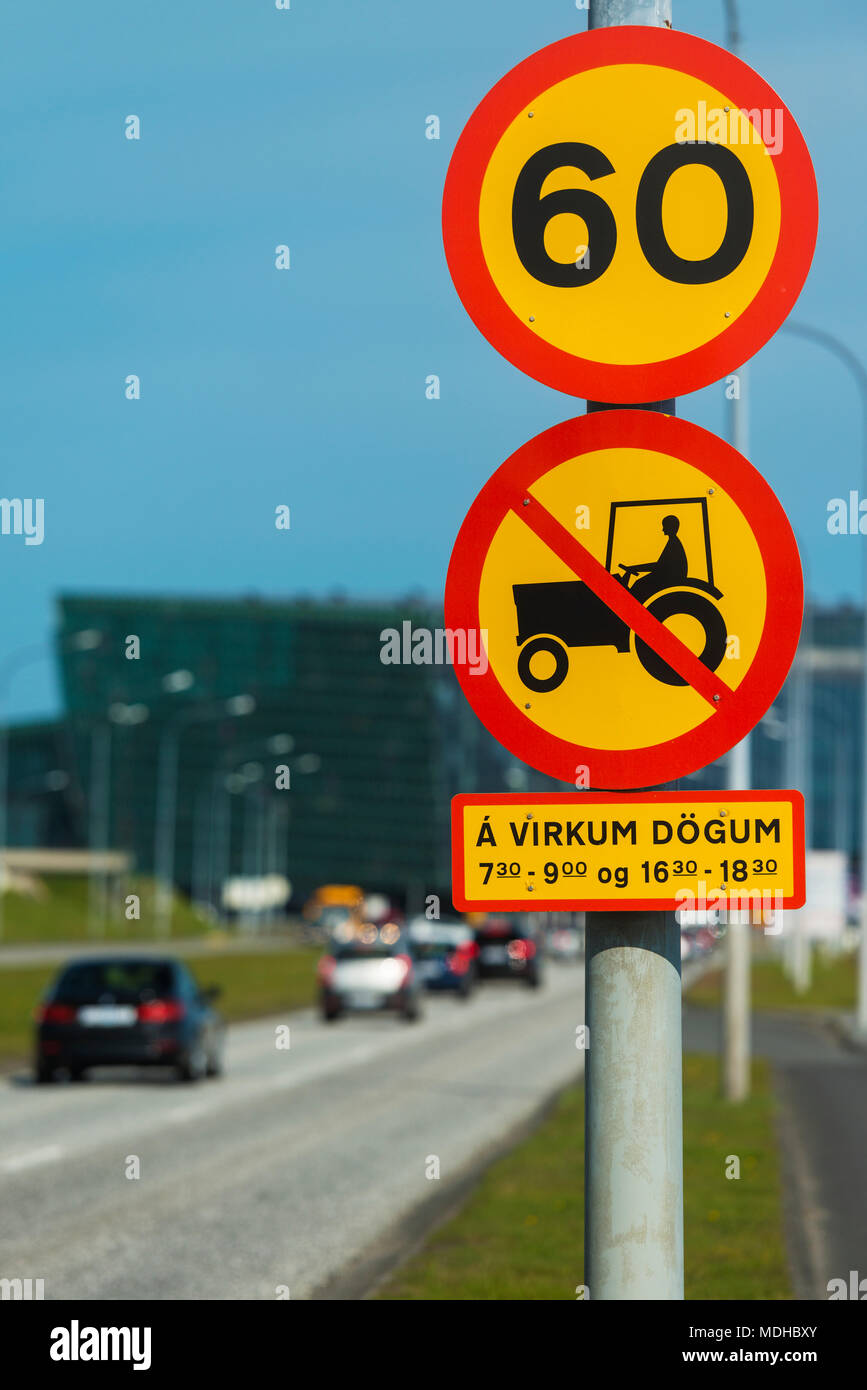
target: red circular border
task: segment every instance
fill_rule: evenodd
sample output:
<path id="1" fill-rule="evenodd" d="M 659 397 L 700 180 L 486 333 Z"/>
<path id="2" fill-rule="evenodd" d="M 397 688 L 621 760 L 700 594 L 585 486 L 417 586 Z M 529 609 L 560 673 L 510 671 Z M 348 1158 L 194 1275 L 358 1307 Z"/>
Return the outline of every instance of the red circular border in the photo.
<path id="1" fill-rule="evenodd" d="M 745 515 L 754 532 L 764 561 L 768 599 L 764 624 L 756 656 L 746 676 L 723 706 L 695 729 L 665 743 L 635 750 L 597 750 L 566 741 L 537 727 L 509 698 L 489 665 L 484 674 L 472 674 L 467 666 L 455 665 L 456 676 L 473 709 L 494 737 L 518 758 L 556 779 L 574 783 L 576 766 L 588 765 L 594 790 L 650 788 L 700 769 L 723 755 L 752 729 L 776 697 L 795 655 L 803 613 L 803 582 L 799 553 L 788 519 L 776 496 L 757 470 L 728 444 L 697 425 L 671 416 L 640 410 L 610 410 L 570 419 L 543 432 L 518 449 L 490 478 L 470 508 L 459 533 L 451 557 L 445 589 L 445 628 L 469 631 L 480 629 L 479 592 L 482 569 L 491 543 L 503 516 L 502 492 L 529 488 L 539 477 L 566 460 L 593 451 L 612 447 L 644 448 L 676 457 L 698 468 L 724 489 Z"/>
<path id="2" fill-rule="evenodd" d="M 818 198 L 815 175 L 807 147 L 794 118 L 771 87 L 747 65 L 727 51 L 691 35 L 651 27 L 624 26 L 572 35 L 543 49 L 516 66 L 491 89 L 470 118 L 455 147 L 445 181 L 443 204 L 443 239 L 450 273 L 465 309 L 492 346 L 520 370 L 556 390 L 593 400 L 627 403 L 662 400 L 705 387 L 743 364 L 772 336 L 794 305 L 810 268 L 818 229 Z M 519 112 L 551 85 L 590 68 L 619 63 L 644 63 L 685 71 L 723 91 L 742 109 L 782 108 L 784 115 L 784 149 L 774 159 L 781 199 L 781 229 L 775 256 L 761 289 L 738 319 L 711 341 L 677 357 L 650 364 L 615 365 L 577 357 L 542 340 L 512 312 L 494 284 L 483 255 L 478 223 L 478 209 L 483 178 L 496 144 Z"/>

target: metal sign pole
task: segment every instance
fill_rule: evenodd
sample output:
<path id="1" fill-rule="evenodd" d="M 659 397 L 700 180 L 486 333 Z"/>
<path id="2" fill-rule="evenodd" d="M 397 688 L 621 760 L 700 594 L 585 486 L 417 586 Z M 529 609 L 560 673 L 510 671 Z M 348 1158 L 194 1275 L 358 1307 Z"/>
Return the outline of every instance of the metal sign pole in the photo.
<path id="1" fill-rule="evenodd" d="M 682 1092 L 680 934 L 673 912 L 587 914 L 585 976 L 585 1019 L 590 1034 L 586 1059 L 585 1192 L 585 1280 L 591 1300 L 678 1300 L 683 1298 Z M 589 28 L 626 24 L 671 28 L 671 0 L 590 0 Z M 673 401 L 645 407 L 674 413 Z M 606 408 L 602 403 L 588 403 L 588 410 Z"/>
<path id="2" fill-rule="evenodd" d="M 449 270 L 464 307 L 495 349 L 536 381 L 587 400 L 588 415 L 555 425 L 517 449 L 490 477 L 466 516 L 453 548 L 445 589 L 445 612 L 459 685 L 487 728 L 517 757 L 575 788 L 633 789 L 698 771 L 744 738 L 769 707 L 773 682 L 737 678 L 745 667 L 782 678 L 794 658 L 803 600 L 801 568 L 789 521 L 761 475 L 730 445 L 676 417 L 673 396 L 708 385 L 751 357 L 777 328 L 806 278 L 816 239 L 819 200 L 809 150 L 780 97 L 734 56 L 671 28 L 670 0 L 589 0 L 589 32 L 550 45 L 514 67 L 477 105 L 454 148 L 443 192 L 443 239 Z M 704 904 L 710 890 L 779 870 L 778 856 L 753 863 L 719 856 L 639 863 L 633 867 L 594 854 L 597 846 L 637 841 L 637 823 L 603 825 L 563 824 L 555 806 L 540 828 L 532 808 L 493 829 L 508 794 L 498 794 L 480 823 L 464 797 L 452 800 L 455 905 L 497 904 L 501 910 L 582 905 L 587 912 L 586 1282 L 591 1299 L 683 1298 L 680 936 L 672 908 Z M 686 164 L 706 164 L 723 182 L 730 216 L 718 252 L 695 263 L 684 260 L 666 238 L 662 204 L 669 177 Z M 707 581 L 692 575 L 674 512 L 657 518 L 669 540 L 653 564 L 613 563 L 614 520 L 617 507 L 662 506 L 662 499 L 702 504 L 702 535 L 689 548 L 707 562 Z M 787 142 L 774 169 L 779 199 L 766 181 L 767 165 L 745 130 L 737 154 L 702 135 L 705 110 L 730 89 L 740 96 L 716 114 L 740 131 L 751 110 L 771 106 L 786 113 Z M 586 698 L 545 701 L 568 677 L 571 648 L 610 646 L 623 655 L 633 644 L 639 665 L 662 686 L 691 685 L 706 703 L 698 725 L 684 702 L 645 685 L 629 694 L 638 669 L 582 666 Z M 677 823 L 653 820 L 647 844 L 745 844 L 750 834 L 718 818 L 700 827 L 695 802 L 673 798 Z M 784 822 L 791 855 L 780 888 L 787 909 L 804 903 L 802 798 L 788 796 Z M 715 587 L 707 497 L 732 500 L 742 542 L 726 547 L 726 578 Z M 770 265 L 760 297 L 751 278 L 756 226 L 776 235 L 784 227 L 790 256 Z M 565 213 L 584 222 L 586 246 L 546 246 L 546 228 Z M 634 163 L 650 129 L 656 131 L 630 208 L 621 185 L 601 181 Z M 617 207 L 634 227 L 642 254 L 639 285 L 618 247 Z M 480 681 L 460 650 L 457 635 L 490 634 L 489 663 Z M 700 614 L 706 642 L 700 656 L 665 623 L 679 613 Z M 584 490 L 610 515 L 604 564 L 598 529 L 588 547 L 577 534 L 590 525 Z M 630 456 L 618 475 L 602 479 L 591 456 L 607 446 Z M 637 103 L 631 66 L 670 75 Z M 601 187 L 575 183 L 545 192 L 549 174 L 569 166 Z M 650 457 L 636 483 L 634 452 L 679 461 L 659 482 Z M 671 487 L 692 466 L 701 496 L 675 498 Z M 540 543 L 572 577 L 553 581 L 540 564 Z M 764 586 L 775 622 L 760 621 L 754 598 Z M 730 627 L 751 633 L 746 656 L 727 641 Z M 676 785 L 632 800 L 643 807 L 670 799 Z M 636 361 L 618 362 L 618 343 L 635 338 Z M 572 481 L 553 490 L 546 480 L 562 465 Z M 701 283 L 699 301 L 667 287 Z M 590 311 L 577 315 L 574 290 L 581 285 Z M 579 860 L 561 852 L 576 844 L 595 847 Z M 760 816 L 752 826 L 758 840 L 773 833 Z M 508 845 L 517 852 L 496 863 L 489 851 Z M 727 791 L 727 798 L 744 805 L 751 793 Z M 583 818 L 582 800 L 570 791 L 568 802 Z M 717 672 L 726 656 L 733 660 L 727 679 Z"/>

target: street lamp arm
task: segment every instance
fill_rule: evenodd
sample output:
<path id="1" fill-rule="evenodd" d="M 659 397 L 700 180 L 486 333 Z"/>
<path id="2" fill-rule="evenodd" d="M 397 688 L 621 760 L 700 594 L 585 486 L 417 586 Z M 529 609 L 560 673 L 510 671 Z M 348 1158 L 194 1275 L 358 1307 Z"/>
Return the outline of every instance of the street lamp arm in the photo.
<path id="1" fill-rule="evenodd" d="M 855 353 L 843 342 L 833 334 L 806 324 L 794 322 L 786 322 L 781 327 L 781 331 L 812 341 L 828 350 L 845 363 L 856 379 L 865 401 L 867 404 L 867 369 Z"/>
<path id="2" fill-rule="evenodd" d="M 0 697 L 5 697 L 11 680 L 20 670 L 41 659 L 47 658 L 50 653 L 49 643 L 39 642 L 22 647 L 0 660 Z"/>
<path id="3" fill-rule="evenodd" d="M 864 766 L 864 756 L 867 749 L 867 548 L 862 551 L 864 567 L 864 608 L 862 636 L 863 669 L 862 678 L 862 694 L 861 853 L 860 857 L 861 921 L 857 977 L 856 1029 L 860 1036 L 867 1038 L 867 770 Z M 863 419 L 862 459 L 863 475 L 862 484 L 867 492 L 867 371 L 860 359 L 848 346 L 833 334 L 810 325 L 796 322 L 787 322 L 782 325 L 782 331 L 806 339 L 827 350 L 846 366 L 856 381 L 861 396 Z"/>

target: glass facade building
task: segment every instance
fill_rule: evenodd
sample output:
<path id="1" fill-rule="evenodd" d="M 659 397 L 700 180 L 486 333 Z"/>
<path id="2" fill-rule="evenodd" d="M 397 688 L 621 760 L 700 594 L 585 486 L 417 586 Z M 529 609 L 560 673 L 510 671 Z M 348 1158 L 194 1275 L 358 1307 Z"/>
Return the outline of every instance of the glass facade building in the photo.
<path id="1" fill-rule="evenodd" d="M 520 764 L 490 737 L 472 713 L 448 665 L 382 664 L 382 631 L 442 627 L 442 613 L 418 599 L 379 605 L 339 599 L 286 601 L 128 598 L 98 595 L 61 597 L 56 645 L 64 707 L 60 720 L 16 727 L 8 732 L 8 843 L 16 846 L 105 848 L 131 850 L 137 870 L 153 873 L 159 764 L 175 744 L 177 757 L 174 876 L 181 889 L 215 903 L 228 875 L 286 874 L 301 897 L 322 882 L 352 882 L 407 897 L 417 907 L 429 892 L 447 895 L 450 881 L 449 800 L 456 791 L 542 790 L 558 785 Z M 808 611 L 799 659 L 779 697 L 750 738 L 753 787 L 802 785 L 808 796 L 813 847 L 846 849 L 855 865 L 859 859 L 862 790 L 863 614 L 852 606 Z M 681 781 L 681 789 L 725 786 L 722 760 Z M 809 750 L 799 761 L 795 746 Z"/>
<path id="2" fill-rule="evenodd" d="M 449 799 L 467 784 L 503 790 L 510 759 L 476 721 L 447 665 L 383 664 L 381 633 L 387 628 L 441 628 L 441 614 L 417 600 L 391 606 L 342 601 L 174 600 L 74 596 L 60 599 L 57 648 L 65 710 L 62 722 L 13 730 L 10 739 L 10 839 L 14 844 L 63 835 L 81 845 L 130 849 L 138 870 L 154 872 L 159 763 L 177 755 L 174 871 L 177 884 L 201 898 L 214 896 L 227 875 L 285 873 L 301 895 L 324 881 L 346 881 L 421 898 L 427 893 L 447 891 L 449 880 Z M 52 814 L 28 811 L 25 784 L 37 747 L 41 766 L 67 776 L 68 784 Z"/>

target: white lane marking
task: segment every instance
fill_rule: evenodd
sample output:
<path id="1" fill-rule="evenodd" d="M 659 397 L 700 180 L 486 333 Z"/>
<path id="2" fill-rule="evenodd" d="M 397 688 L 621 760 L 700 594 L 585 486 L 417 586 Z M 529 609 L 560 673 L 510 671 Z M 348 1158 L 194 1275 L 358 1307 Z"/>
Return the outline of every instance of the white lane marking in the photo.
<path id="1" fill-rule="evenodd" d="M 58 1145 L 53 1144 L 0 1160 L 0 1170 L 7 1172 L 15 1172 L 42 1164 L 56 1161 L 63 1156 L 64 1150 Z"/>

